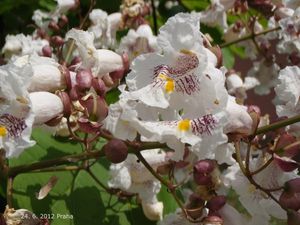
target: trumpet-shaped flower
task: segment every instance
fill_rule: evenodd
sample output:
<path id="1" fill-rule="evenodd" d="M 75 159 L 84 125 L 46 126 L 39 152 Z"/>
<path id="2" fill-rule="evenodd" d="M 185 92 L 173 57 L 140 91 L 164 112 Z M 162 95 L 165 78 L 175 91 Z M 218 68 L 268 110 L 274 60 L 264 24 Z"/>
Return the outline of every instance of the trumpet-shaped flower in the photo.
<path id="1" fill-rule="evenodd" d="M 112 51 L 104 49 L 96 49 L 94 45 L 94 35 L 90 32 L 85 31 L 81 30 L 71 29 L 66 35 L 66 40 L 71 39 L 75 40 L 79 53 L 82 59 L 82 66 L 88 69 L 92 69 L 93 75 L 101 77 L 108 73 L 120 70 L 124 68 L 122 57 L 116 53 Z"/>
<path id="2" fill-rule="evenodd" d="M 119 47 L 117 51 L 120 53 L 125 52 L 128 54 L 130 61 L 131 61 L 136 57 L 142 54 L 153 52 L 157 52 L 159 49 L 157 45 L 157 40 L 155 36 L 153 34 L 151 29 L 149 25 L 145 24 L 140 26 L 139 26 L 137 30 L 130 29 L 126 36 L 121 39 L 121 42 Z"/>
<path id="3" fill-rule="evenodd" d="M 31 104 L 27 90 L 32 72 L 31 67 L 27 65 L 23 67 L 18 67 L 12 63 L 0 67 L 0 138 L 0 148 L 4 149 L 8 158 L 17 156 L 26 148 L 30 147 L 36 143 L 30 140 L 30 138 L 34 117 Z"/>

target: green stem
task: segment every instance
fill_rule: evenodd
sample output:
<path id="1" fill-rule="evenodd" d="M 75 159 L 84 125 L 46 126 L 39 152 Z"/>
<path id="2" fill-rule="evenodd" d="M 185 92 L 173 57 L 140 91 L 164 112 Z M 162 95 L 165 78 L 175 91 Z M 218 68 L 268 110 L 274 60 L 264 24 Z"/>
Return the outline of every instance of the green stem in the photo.
<path id="1" fill-rule="evenodd" d="M 14 179 L 13 177 L 9 177 L 8 179 L 7 186 L 7 203 L 9 208 L 13 208 L 13 179 Z"/>
<path id="2" fill-rule="evenodd" d="M 262 31 L 262 32 L 257 33 L 253 33 L 249 35 L 243 37 L 232 41 L 227 43 L 222 44 L 221 43 L 220 48 L 224 48 L 237 43 L 250 39 L 252 39 L 258 36 L 266 34 L 271 32 L 276 31 L 281 29 L 280 27 L 276 27 L 271 29 L 270 29 Z"/>
<path id="3" fill-rule="evenodd" d="M 266 133 L 270 131 L 273 131 L 280 128 L 290 125 L 295 123 L 300 122 L 300 115 L 298 115 L 287 119 L 276 122 L 269 125 L 264 126 L 257 129 L 254 135 L 257 135 Z"/>

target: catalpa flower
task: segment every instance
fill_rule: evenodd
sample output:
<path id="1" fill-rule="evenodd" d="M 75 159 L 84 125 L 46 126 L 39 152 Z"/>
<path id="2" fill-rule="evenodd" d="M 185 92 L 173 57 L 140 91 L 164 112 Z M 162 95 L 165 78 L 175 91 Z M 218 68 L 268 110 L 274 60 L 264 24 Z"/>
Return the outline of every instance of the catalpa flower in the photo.
<path id="1" fill-rule="evenodd" d="M 158 37 L 158 45 L 162 48 L 163 54 L 153 53 L 142 55 L 136 58 L 132 64 L 132 71 L 127 77 L 126 82 L 131 94 L 131 99 L 139 100 L 144 104 L 149 106 L 171 110 L 182 111 L 183 118 L 195 118 L 220 111 L 226 106 L 228 95 L 224 85 L 225 78 L 224 72 L 214 67 L 216 62 L 216 57 L 207 49 L 203 45 L 202 35 L 199 30 L 200 26 L 198 14 L 188 14 L 180 13 L 169 19 L 167 23 L 160 29 L 160 33 Z"/>
<path id="2" fill-rule="evenodd" d="M 117 51 L 120 53 L 126 52 L 128 55 L 131 62 L 135 57 L 136 57 L 142 54 L 153 52 L 157 52 L 159 49 L 157 45 L 157 41 L 156 36 L 154 36 L 151 29 L 149 25 L 145 24 L 144 25 L 140 25 L 137 30 L 130 29 L 126 36 L 121 39 L 121 42 L 119 47 Z"/>
<path id="3" fill-rule="evenodd" d="M 91 20 L 92 24 L 88 29 L 88 31 L 93 33 L 95 37 L 94 43 L 97 48 L 108 48 L 115 47 L 116 43 L 116 33 L 120 25 L 121 21 L 121 13 L 114 13 L 109 15 L 104 11 L 100 9 L 94 9 L 89 15 L 89 19 Z"/>
<path id="4" fill-rule="evenodd" d="M 160 182 L 147 170 L 142 163 L 138 161 L 137 156 L 130 154 L 124 162 L 117 164 L 111 164 L 110 169 L 111 178 L 108 182 L 109 187 L 114 188 L 118 188 L 124 191 L 138 194 L 138 195 L 142 202 L 142 206 L 145 214 L 150 219 L 159 220 L 162 216 L 163 205 L 158 201 L 156 196 L 160 190 L 161 186 Z M 146 161 L 150 164 L 153 169 L 155 170 L 160 166 L 166 163 L 167 160 L 164 152 L 157 149 L 147 150 L 141 152 Z"/>
<path id="5" fill-rule="evenodd" d="M 8 59 L 15 55 L 18 56 L 29 55 L 34 53 L 39 54 L 43 53 L 42 52 L 42 48 L 45 46 L 49 45 L 48 40 L 36 39 L 29 35 L 25 36 L 24 34 L 18 34 L 16 35 L 7 35 L 5 40 L 5 44 L 2 49 L 2 53 L 4 53 L 5 57 Z"/>
<path id="6" fill-rule="evenodd" d="M 279 219 L 286 219 L 286 213 L 279 205 L 275 204 L 272 199 L 267 196 L 264 192 L 258 189 L 248 181 L 248 180 L 242 173 L 237 163 L 229 168 L 228 171 L 224 176 L 224 184 L 228 186 L 233 188 L 239 196 L 239 200 L 249 213 L 252 217 L 250 225 L 255 224 L 268 225 L 271 217 L 272 216 Z M 268 189 L 274 189 L 282 186 L 286 181 L 291 179 L 297 175 L 294 173 L 284 173 L 276 163 L 272 162 L 269 166 L 259 173 L 253 176 L 254 180 L 262 187 Z M 255 171 L 261 167 L 265 161 L 261 155 L 257 158 L 253 158 L 250 162 L 251 171 Z M 280 191 L 271 193 L 279 200 Z"/>
<path id="7" fill-rule="evenodd" d="M 35 142 L 30 140 L 31 131 L 34 119 L 34 115 L 27 90 L 32 72 L 31 67 L 27 65 L 23 67 L 17 67 L 12 63 L 0 67 L 0 138 L 0 148 L 4 149 L 8 158 L 17 156 L 26 148 L 33 146 Z"/>
<path id="8" fill-rule="evenodd" d="M 93 33 L 81 30 L 77 30 L 73 28 L 66 35 L 66 40 L 71 39 L 75 40 L 76 45 L 80 55 L 82 59 L 82 67 L 88 69 L 92 70 L 94 76 L 102 77 L 108 73 L 115 71 L 122 70 L 124 66 L 122 57 L 116 53 L 112 51 L 104 49 L 96 49 L 94 45 L 94 37 Z"/>

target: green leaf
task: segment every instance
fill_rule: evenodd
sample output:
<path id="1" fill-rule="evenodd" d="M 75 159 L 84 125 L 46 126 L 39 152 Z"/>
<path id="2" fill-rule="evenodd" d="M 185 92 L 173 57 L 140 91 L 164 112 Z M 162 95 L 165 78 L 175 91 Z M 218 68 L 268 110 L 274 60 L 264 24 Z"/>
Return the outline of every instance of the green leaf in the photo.
<path id="1" fill-rule="evenodd" d="M 223 59 L 223 63 L 226 68 L 229 69 L 233 68 L 233 67 L 235 63 L 235 59 L 234 55 L 230 49 L 231 48 L 226 47 L 228 48 L 224 48 L 222 49 Z"/>
<path id="2" fill-rule="evenodd" d="M 107 93 L 105 99 L 106 97 L 106 101 L 109 105 L 114 103 L 118 101 L 119 100 L 119 96 L 121 92 L 116 88 L 115 88 L 111 90 Z"/>
<path id="3" fill-rule="evenodd" d="M 201 11 L 205 9 L 210 5 L 210 1 L 208 0 L 182 0 L 181 2 L 185 7 L 191 11 L 193 10 L 197 11 Z"/>
<path id="4" fill-rule="evenodd" d="M 171 193 L 170 194 L 165 186 L 162 186 L 161 190 L 158 195 L 158 199 L 164 203 L 164 210 L 163 214 L 166 215 L 175 212 L 175 211 L 178 207 L 177 203 L 173 197 Z"/>
<path id="5" fill-rule="evenodd" d="M 65 171 L 61 172 L 57 171 L 38 173 L 30 173 L 18 175 L 14 180 L 13 195 L 15 208 L 24 208 L 29 210 L 36 214 L 36 216 L 51 219 L 51 225 L 80 225 L 84 224 L 95 225 L 103 224 L 108 225 L 113 225 L 117 224 L 122 225 L 153 225 L 157 223 L 148 220 L 144 215 L 140 206 L 133 202 L 129 201 L 122 201 L 104 191 L 92 177 L 86 171 L 82 170 L 77 172 Z M 39 129 L 33 131 L 33 136 L 37 143 L 34 147 L 28 149 L 18 158 L 10 161 L 11 166 L 21 165 L 52 158 L 56 158 L 64 155 L 78 153 L 82 152 L 80 144 L 70 142 L 63 138 L 55 138 Z M 104 158 L 100 158 L 90 169 L 102 183 L 106 185 L 109 178 L 109 162 Z M 48 180 L 53 175 L 58 176 L 58 182 L 44 199 L 40 200 L 36 199 L 36 194 L 40 189 Z M 98 141 L 97 145 L 100 149 L 105 141 Z"/>

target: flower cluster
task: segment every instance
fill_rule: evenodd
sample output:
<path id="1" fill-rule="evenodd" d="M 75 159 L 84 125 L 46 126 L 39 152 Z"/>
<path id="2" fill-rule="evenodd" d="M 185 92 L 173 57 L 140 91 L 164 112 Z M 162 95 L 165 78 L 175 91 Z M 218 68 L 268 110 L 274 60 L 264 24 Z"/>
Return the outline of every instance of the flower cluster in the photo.
<path id="1" fill-rule="evenodd" d="M 149 14 L 153 15 L 154 28 L 158 24 L 156 7 L 161 8 L 161 2 L 134 0 L 124 0 L 118 12 L 109 14 L 101 9 L 90 9 L 78 27 L 71 27 L 67 14 L 80 8 L 80 1 L 71 0 L 63 1 L 57 0 L 57 6 L 50 12 L 36 10 L 32 18 L 36 27 L 31 35 L 7 35 L 2 51 L 4 62 L 0 67 L 0 153 L 5 152 L 0 158 L 0 167 L 11 183 L 18 170 L 10 168 L 6 162 L 37 143 L 30 137 L 36 126 L 54 134 L 67 137 L 83 145 L 84 152 L 54 160 L 27 166 L 25 170 L 51 169 L 56 170 L 58 165 L 76 163 L 76 170 L 84 170 L 110 194 L 115 195 L 121 200 L 136 199 L 146 217 L 163 225 L 185 224 L 222 225 L 268 225 L 272 218 L 288 221 L 289 225 L 300 224 L 299 174 L 300 68 L 300 3 L 292 0 L 273 1 L 249 0 L 211 0 L 211 4 L 201 12 L 180 12 L 169 18 L 156 32 L 148 22 Z M 93 174 L 91 159 L 97 159 L 103 156 L 111 163 L 108 169 L 109 179 L 102 182 Z M 253 104 L 251 98 L 254 94 L 271 96 L 273 100 L 275 122 L 271 123 L 265 109 Z M 20 217 L 32 213 L 25 209 L 13 210 L 11 200 L 3 216 L 7 224 L 25 222 Z M 233 52 L 247 58 L 250 68 L 241 70 L 238 64 L 231 68 L 227 64 L 226 52 Z M 164 215 L 164 200 L 158 196 L 164 186 L 178 205 L 177 209 Z M 181 1 L 163 1 L 165 8 L 172 9 L 183 5 Z M 223 32 L 223 43 L 203 31 Z M 49 223 L 35 218 L 28 222 L 44 224 Z M 113 102 L 107 99 L 108 93 L 117 96 Z M 47 194 L 54 185 L 48 184 Z"/>

